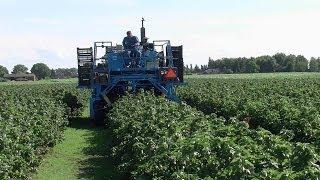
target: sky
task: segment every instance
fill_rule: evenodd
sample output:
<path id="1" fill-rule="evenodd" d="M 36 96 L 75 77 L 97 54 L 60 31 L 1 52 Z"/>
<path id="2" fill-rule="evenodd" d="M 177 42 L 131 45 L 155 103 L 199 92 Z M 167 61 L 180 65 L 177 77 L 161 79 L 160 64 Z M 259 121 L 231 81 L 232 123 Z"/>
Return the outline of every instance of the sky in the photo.
<path id="1" fill-rule="evenodd" d="M 51 68 L 77 67 L 76 47 L 92 47 L 94 41 L 112 41 L 120 44 L 127 30 L 131 30 L 134 35 L 140 36 L 141 17 L 145 18 L 146 35 L 152 40 L 169 39 L 173 45 L 184 45 L 184 58 L 185 64 L 207 64 L 209 56 L 214 59 L 225 57 L 247 57 L 263 55 L 272 55 L 278 52 L 283 52 L 287 54 L 300 54 L 308 57 L 320 57 L 320 0 L 189 0 L 164 0 L 160 1 L 140 0 L 56 0 L 52 1 L 38 0 L 0 0 L 0 65 L 5 66 L 11 71 L 15 64 L 24 64 L 30 69 L 33 64 L 40 62 L 45 63 Z"/>

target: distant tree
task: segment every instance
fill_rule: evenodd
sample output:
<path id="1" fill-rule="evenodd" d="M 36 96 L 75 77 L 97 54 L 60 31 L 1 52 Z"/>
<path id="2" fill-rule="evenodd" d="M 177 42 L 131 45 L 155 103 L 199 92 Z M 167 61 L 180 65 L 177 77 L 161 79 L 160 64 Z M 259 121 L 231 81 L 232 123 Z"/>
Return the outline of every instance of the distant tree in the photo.
<path id="1" fill-rule="evenodd" d="M 75 68 L 60 68 L 56 69 L 54 73 L 55 73 L 55 78 L 60 79 L 64 79 L 77 77 L 77 69 Z"/>
<path id="2" fill-rule="evenodd" d="M 12 73 L 13 74 L 27 73 L 28 69 L 25 65 L 19 64 L 18 64 L 14 66 Z"/>
<path id="3" fill-rule="evenodd" d="M 48 77 L 50 77 L 51 73 L 51 70 L 50 69 L 46 64 L 42 63 L 37 63 L 36 65 L 35 63 L 31 69 L 31 72 L 36 75 L 37 78 L 40 79 L 44 79 Z"/>
<path id="4" fill-rule="evenodd" d="M 185 66 L 184 67 L 184 73 L 187 74 L 191 74 L 191 71 L 188 65 L 187 65 Z"/>
<path id="5" fill-rule="evenodd" d="M 219 63 L 223 66 L 219 68 L 221 68 L 225 71 L 228 69 L 232 69 L 232 65 L 233 65 L 235 60 L 230 58 L 225 58 Z"/>
<path id="6" fill-rule="evenodd" d="M 193 73 L 194 69 L 193 71 L 193 66 L 194 65 L 190 64 L 190 72 Z"/>
<path id="7" fill-rule="evenodd" d="M 198 65 L 195 65 L 194 72 L 197 73 L 201 72 L 201 70 Z"/>
<path id="8" fill-rule="evenodd" d="M 320 68 L 319 70 L 320 64 L 320 63 L 319 59 L 317 59 L 313 57 L 312 57 L 309 64 L 309 70 L 312 72 L 319 72 Z"/>
<path id="9" fill-rule="evenodd" d="M 5 74 L 8 74 L 9 73 L 6 67 L 0 65 L 0 78 L 3 78 Z"/>
<path id="10" fill-rule="evenodd" d="M 210 57 L 209 56 L 208 64 L 208 68 L 211 69 L 216 68 L 214 67 L 215 65 L 215 61 Z"/>
<path id="11" fill-rule="evenodd" d="M 286 67 L 286 55 L 283 53 L 278 53 L 276 54 L 272 57 L 276 60 L 277 66 L 275 70 L 278 72 L 282 72 L 285 71 Z"/>
<path id="12" fill-rule="evenodd" d="M 308 69 L 308 61 L 304 56 L 300 55 L 299 54 L 296 58 L 295 65 L 295 71 L 300 72 L 306 72 Z"/>
<path id="13" fill-rule="evenodd" d="M 78 72 L 78 69 L 76 68 L 70 68 L 67 70 L 71 73 L 70 74 L 72 77 L 76 77 Z"/>
<path id="14" fill-rule="evenodd" d="M 295 66 L 296 56 L 291 54 L 287 56 L 286 56 L 285 60 L 285 64 L 284 71 L 287 72 L 294 72 L 295 70 Z"/>
<path id="15" fill-rule="evenodd" d="M 55 79 L 56 78 L 55 71 L 54 69 L 51 69 L 50 77 L 51 79 Z"/>
<path id="16" fill-rule="evenodd" d="M 260 72 L 264 73 L 271 72 L 275 72 L 276 66 L 277 66 L 276 61 L 273 57 L 269 56 L 261 56 L 257 58 L 257 64 L 258 64 L 260 68 Z"/>
<path id="17" fill-rule="evenodd" d="M 253 58 L 252 58 L 246 61 L 246 71 L 244 72 L 251 73 L 255 73 L 259 72 L 259 66 L 257 64 L 255 59 Z"/>
<path id="18" fill-rule="evenodd" d="M 278 53 L 272 56 L 267 56 L 253 57 L 249 59 L 244 57 L 242 58 L 225 58 L 214 60 L 209 57 L 208 65 L 207 67 L 211 69 L 217 69 L 221 72 L 228 73 L 241 73 L 248 72 L 246 73 L 257 72 L 267 73 L 270 72 L 291 72 L 298 71 L 303 72 L 311 70 L 314 71 L 318 69 L 320 72 L 320 58 L 316 59 L 314 57 L 310 63 L 310 65 L 308 60 L 303 56 L 296 56 L 291 54 L 287 56 L 286 54 L 282 53 Z"/>
<path id="19" fill-rule="evenodd" d="M 243 62 L 247 59 L 243 58 L 224 58 L 222 62 L 223 66 L 223 70 L 224 68 L 226 72 L 227 70 L 229 74 L 230 72 L 239 73 L 245 71 L 245 67 L 244 63 L 246 62 Z"/>
<path id="20" fill-rule="evenodd" d="M 239 73 L 243 73 L 246 72 L 246 67 L 248 59 L 244 57 L 243 58 L 239 58 L 237 59 L 238 67 L 239 68 L 238 71 Z"/>

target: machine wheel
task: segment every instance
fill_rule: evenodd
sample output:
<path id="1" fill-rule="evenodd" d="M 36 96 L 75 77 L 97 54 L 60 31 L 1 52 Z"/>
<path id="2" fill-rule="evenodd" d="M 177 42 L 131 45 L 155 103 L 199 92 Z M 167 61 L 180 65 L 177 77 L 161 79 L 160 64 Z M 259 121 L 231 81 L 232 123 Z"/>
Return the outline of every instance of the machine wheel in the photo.
<path id="1" fill-rule="evenodd" d="M 104 123 L 105 113 L 101 111 L 97 111 L 97 113 L 96 111 L 94 115 L 93 124 L 96 126 L 102 126 L 106 123 Z"/>
<path id="2" fill-rule="evenodd" d="M 93 125 L 97 126 L 101 126 L 105 125 L 105 117 L 107 109 L 105 109 L 105 103 L 102 101 L 97 101 L 93 103 L 93 117 L 91 117 L 91 118 Z"/>
<path id="3" fill-rule="evenodd" d="M 163 94 L 159 89 L 155 88 L 154 87 L 154 92 L 155 96 L 162 96 Z"/>

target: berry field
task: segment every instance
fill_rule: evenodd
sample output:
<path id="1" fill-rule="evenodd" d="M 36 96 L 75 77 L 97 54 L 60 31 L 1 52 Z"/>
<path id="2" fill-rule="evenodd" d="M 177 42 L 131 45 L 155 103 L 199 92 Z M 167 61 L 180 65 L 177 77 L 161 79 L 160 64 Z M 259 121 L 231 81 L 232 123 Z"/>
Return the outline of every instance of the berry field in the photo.
<path id="1" fill-rule="evenodd" d="M 104 140 L 99 140 L 99 145 L 106 157 L 105 161 L 112 161 L 114 171 L 124 177 L 152 179 L 320 179 L 320 74 L 314 73 L 282 73 L 278 74 L 207 75 L 187 77 L 185 85 L 178 88 L 178 94 L 181 99 L 182 103 L 171 102 L 162 97 L 157 97 L 149 93 L 139 94 L 135 96 L 127 95 L 114 104 L 113 108 L 107 115 L 105 128 L 112 143 L 104 144 Z M 41 163 L 45 153 L 52 147 L 59 143 L 70 119 L 76 120 L 81 115 L 88 103 L 89 91 L 76 90 L 76 82 L 61 82 L 28 84 L 6 83 L 0 86 L 0 165 L 0 179 L 30 177 Z M 96 174 L 91 177 L 101 177 Z"/>

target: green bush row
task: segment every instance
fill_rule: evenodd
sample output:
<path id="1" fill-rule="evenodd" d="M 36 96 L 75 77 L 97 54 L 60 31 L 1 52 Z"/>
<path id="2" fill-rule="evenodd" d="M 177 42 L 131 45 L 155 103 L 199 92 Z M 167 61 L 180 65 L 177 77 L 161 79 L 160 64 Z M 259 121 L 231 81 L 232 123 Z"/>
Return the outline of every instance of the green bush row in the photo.
<path id="1" fill-rule="evenodd" d="M 41 157 L 47 150 L 48 148 L 53 146 L 62 136 L 63 130 L 68 123 L 68 119 L 79 115 L 87 104 L 88 96 L 88 92 L 83 92 L 76 89 L 76 84 L 58 84 L 28 84 L 6 85 L 0 86 L 0 174 L 0 179 L 14 179 L 27 178 L 30 171 L 35 170 L 40 163 Z"/>
<path id="2" fill-rule="evenodd" d="M 290 141 L 313 143 L 319 140 L 320 134 L 320 78 L 316 76 L 303 79 L 298 77 L 292 78 L 285 78 L 245 79 L 226 79 L 222 78 L 212 79 L 188 79 L 188 85 L 179 89 L 178 93 L 182 100 L 188 104 L 208 114 L 214 113 L 227 119 L 234 117 L 240 120 L 245 121 L 250 124 L 250 127 L 255 128 L 261 127 L 268 130 L 274 134 L 281 135 Z"/>
<path id="3" fill-rule="evenodd" d="M 290 143 L 262 128 L 250 129 L 246 123 L 231 119 L 227 121 L 214 115 L 205 115 L 189 106 L 168 101 L 162 97 L 158 98 L 151 95 L 140 94 L 134 97 L 127 96 L 117 102 L 108 115 L 108 121 L 113 134 L 114 145 L 112 149 L 112 154 L 120 171 L 130 174 L 133 178 L 152 179 L 273 179 L 289 178 L 298 179 L 317 179 L 320 175 L 320 170 L 316 162 L 318 158 L 313 147 L 302 143 Z"/>

